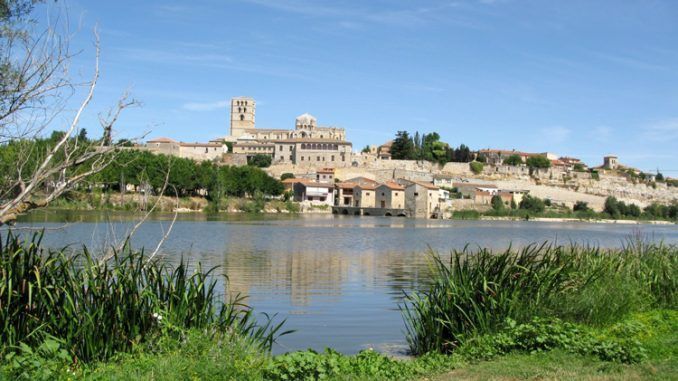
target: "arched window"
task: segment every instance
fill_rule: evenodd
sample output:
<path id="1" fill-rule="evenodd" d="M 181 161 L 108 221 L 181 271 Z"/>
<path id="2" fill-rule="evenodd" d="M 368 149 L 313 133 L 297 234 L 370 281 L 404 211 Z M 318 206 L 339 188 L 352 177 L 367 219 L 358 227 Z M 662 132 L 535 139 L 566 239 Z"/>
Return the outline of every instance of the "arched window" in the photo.
<path id="1" fill-rule="evenodd" d="M 247 112 L 247 108 L 245 107 L 243 110 L 243 112 Z"/>
<path id="2" fill-rule="evenodd" d="M 243 121 L 244 121 L 244 114 L 241 114 L 240 116 L 240 120 Z"/>

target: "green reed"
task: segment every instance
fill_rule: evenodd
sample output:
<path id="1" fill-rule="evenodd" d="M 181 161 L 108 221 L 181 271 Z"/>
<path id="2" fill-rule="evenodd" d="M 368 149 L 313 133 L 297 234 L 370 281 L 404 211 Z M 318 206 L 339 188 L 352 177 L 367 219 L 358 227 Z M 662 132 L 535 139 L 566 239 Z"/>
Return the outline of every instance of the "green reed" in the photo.
<path id="1" fill-rule="evenodd" d="M 251 310 L 240 296 L 226 302 L 220 301 L 216 291 L 217 280 L 212 269 L 203 271 L 199 264 L 195 270 L 191 270 L 188 262 L 182 259 L 178 265 L 172 266 L 157 259 L 150 259 L 141 251 L 134 251 L 127 247 L 107 261 L 101 261 L 84 248 L 80 253 L 69 255 L 63 250 L 48 250 L 41 247 L 41 235 L 37 234 L 26 240 L 9 232 L 4 240 L 0 239 L 0 355 L 21 343 L 36 347 L 47 337 L 55 337 L 63 341 L 69 352 L 80 361 L 104 360 L 119 352 L 129 351 L 137 344 L 147 343 L 163 332 L 171 331 L 176 332 L 191 328 L 206 328 L 240 334 L 262 349 L 269 350 L 276 337 L 287 332 L 280 332 L 283 322 L 276 324 L 266 315 L 263 323 L 257 322 Z"/>
<path id="2" fill-rule="evenodd" d="M 411 352 L 418 354 L 434 351 L 448 353 L 453 351 L 471 337 L 496 331 L 508 318 L 521 322 L 536 316 L 556 317 L 596 325 L 615 321 L 628 313 L 654 307 L 676 308 L 678 284 L 678 247 L 660 244 L 648 244 L 639 240 L 630 240 L 620 249 L 608 250 L 587 246 L 530 245 L 518 250 L 510 248 L 498 254 L 486 249 L 453 251 L 448 262 L 432 252 L 433 279 L 426 290 L 409 294 L 401 308 L 406 325 L 406 333 Z"/>

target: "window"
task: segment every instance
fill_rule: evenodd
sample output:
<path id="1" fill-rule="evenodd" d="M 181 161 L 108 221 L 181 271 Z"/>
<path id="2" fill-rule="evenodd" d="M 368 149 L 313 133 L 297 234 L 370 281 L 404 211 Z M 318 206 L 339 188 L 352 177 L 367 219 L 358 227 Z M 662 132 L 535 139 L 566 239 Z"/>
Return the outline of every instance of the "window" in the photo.
<path id="1" fill-rule="evenodd" d="M 302 156 L 300 157 L 301 161 L 304 161 L 304 157 Z"/>
<path id="2" fill-rule="evenodd" d="M 398 192 L 395 192 L 395 196 L 398 196 Z"/>
<path id="3" fill-rule="evenodd" d="M 366 192 L 366 196 L 370 196 L 370 192 Z"/>
<path id="4" fill-rule="evenodd" d="M 240 116 L 240 120 L 243 121 L 244 121 L 244 116 L 242 113 Z"/>
<path id="5" fill-rule="evenodd" d="M 331 161 L 335 161 L 335 157 L 333 154 L 331 157 Z"/>
<path id="6" fill-rule="evenodd" d="M 418 191 L 417 193 L 416 191 L 414 194 L 415 197 L 418 197 L 419 195 Z"/>
<path id="7" fill-rule="evenodd" d="M 317 156 L 317 161 L 320 161 L 320 156 Z"/>
<path id="8" fill-rule="evenodd" d="M 247 108 L 245 108 L 247 107 L 243 108 L 243 112 L 247 112 Z"/>
<path id="9" fill-rule="evenodd" d="M 381 196 L 385 196 L 385 193 L 383 192 L 382 191 Z"/>
<path id="10" fill-rule="evenodd" d="M 289 157 L 290 162 L 291 161 L 293 160 L 293 156 L 291 154 Z"/>
<path id="11" fill-rule="evenodd" d="M 290 144 L 289 149 L 290 153 L 293 149 L 293 148 Z"/>

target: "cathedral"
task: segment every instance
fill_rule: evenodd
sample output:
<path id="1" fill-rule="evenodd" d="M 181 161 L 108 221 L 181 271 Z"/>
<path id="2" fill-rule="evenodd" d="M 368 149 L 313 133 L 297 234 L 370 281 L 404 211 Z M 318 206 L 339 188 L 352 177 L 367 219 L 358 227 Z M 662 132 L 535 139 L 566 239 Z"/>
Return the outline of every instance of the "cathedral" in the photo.
<path id="1" fill-rule="evenodd" d="M 352 144 L 346 141 L 346 137 L 344 128 L 318 126 L 316 117 L 306 113 L 298 116 L 295 121 L 295 126 L 294 130 L 255 128 L 256 101 L 252 98 L 246 97 L 236 97 L 231 100 L 230 115 L 230 135 L 223 138 L 213 140 L 213 142 L 224 141 L 232 143 L 232 154 L 250 157 L 258 154 L 271 155 L 273 164 L 305 164 L 315 166 L 341 166 L 350 165 Z"/>

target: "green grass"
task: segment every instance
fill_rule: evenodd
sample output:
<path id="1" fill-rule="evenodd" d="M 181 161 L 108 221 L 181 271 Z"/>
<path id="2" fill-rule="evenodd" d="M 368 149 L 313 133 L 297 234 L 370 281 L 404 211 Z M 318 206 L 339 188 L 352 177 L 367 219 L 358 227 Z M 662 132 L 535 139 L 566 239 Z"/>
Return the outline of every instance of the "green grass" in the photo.
<path id="1" fill-rule="evenodd" d="M 211 271 L 193 270 L 184 262 L 173 268 L 128 248 L 102 264 L 85 249 L 73 256 L 41 248 L 39 235 L 28 240 L 9 235 L 0 244 L 0 380 L 203 380 L 413 380 L 558 379 L 591 380 L 626 379 L 678 379 L 678 311 L 676 307 L 678 249 L 674 246 L 631 240 L 621 249 L 603 250 L 594 247 L 538 245 L 496 253 L 486 250 L 454 252 L 448 262 L 433 254 L 433 278 L 429 288 L 409 295 L 403 309 L 411 350 L 418 355 L 410 359 L 395 359 L 370 350 L 348 357 L 330 349 L 320 353 L 309 350 L 273 356 L 268 351 L 282 328 L 268 320 L 258 325 L 249 308 L 238 301 L 219 303 Z"/>
<path id="2" fill-rule="evenodd" d="M 620 320 L 626 313 L 654 308 L 674 308 L 678 299 L 678 247 L 659 244 L 646 244 L 640 241 L 630 241 L 623 249 L 605 250 L 593 247 L 577 246 L 531 245 L 517 251 L 512 248 L 498 254 L 484 248 L 472 253 L 467 249 L 453 252 L 448 264 L 433 252 L 433 281 L 427 290 L 410 294 L 402 308 L 406 324 L 408 343 L 413 354 L 421 354 L 433 351 L 451 353 L 466 341 L 479 335 L 494 333 L 510 319 L 520 323 L 529 321 L 533 316 L 556 317 L 575 322 L 600 325 Z"/>
<path id="3" fill-rule="evenodd" d="M 216 292 L 217 279 L 212 274 L 214 269 L 203 271 L 198 263 L 194 271 L 187 261 L 181 260 L 177 267 L 172 267 L 157 259 L 150 258 L 142 251 L 134 251 L 127 247 L 106 261 L 100 261 L 85 248 L 78 254 L 69 255 L 63 250 L 46 250 L 41 247 L 39 234 L 25 240 L 9 233 L 4 240 L 0 238 L 0 356 L 5 356 L 24 346 L 37 348 L 46 342 L 57 342 L 79 363 L 107 359 L 121 352 L 128 352 L 137 345 L 154 341 L 156 336 L 193 328 L 212 328 L 222 331 L 236 332 L 257 342 L 263 350 L 270 348 L 282 325 L 272 325 L 270 319 L 260 326 L 255 320 L 252 312 L 239 298 L 223 304 Z"/>

